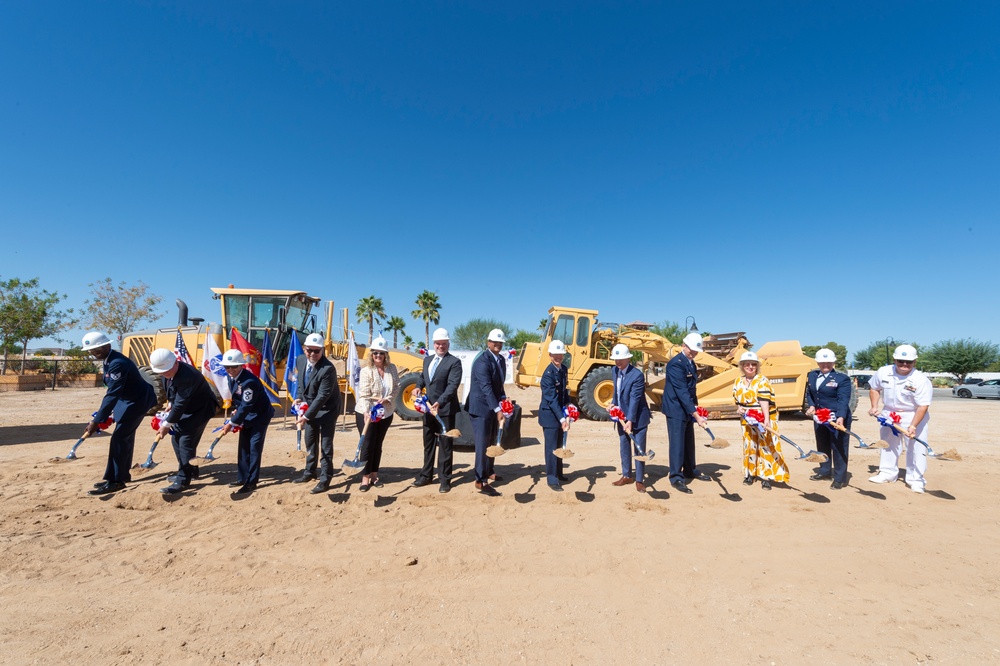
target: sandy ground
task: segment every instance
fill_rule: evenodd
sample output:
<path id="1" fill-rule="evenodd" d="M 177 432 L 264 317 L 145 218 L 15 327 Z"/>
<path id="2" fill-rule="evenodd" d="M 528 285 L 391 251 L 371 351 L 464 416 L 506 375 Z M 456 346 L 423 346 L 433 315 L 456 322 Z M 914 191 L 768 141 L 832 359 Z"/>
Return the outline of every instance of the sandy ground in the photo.
<path id="1" fill-rule="evenodd" d="M 571 433 L 568 492 L 554 493 L 544 484 L 541 432 L 533 418 L 523 420 L 523 445 L 498 459 L 502 497 L 488 498 L 473 491 L 470 453 L 456 453 L 456 486 L 449 495 L 409 486 L 421 459 L 419 426 L 397 420 L 387 436 L 382 488 L 360 494 L 356 480 L 339 473 L 329 494 L 314 496 L 290 479 L 303 462 L 294 452 L 294 431 L 272 425 L 265 448 L 263 484 L 256 494 L 236 501 L 225 484 L 235 479 L 234 440 L 224 439 L 190 491 L 174 499 L 160 494 L 173 455 L 168 445 L 158 450 L 156 466 L 119 494 L 97 499 L 85 493 L 104 471 L 107 437 L 84 442 L 77 461 L 56 461 L 67 453 L 103 394 L 101 388 L 0 394 L 0 495 L 2 559 L 0 633 L 4 663 L 231 664 L 328 663 L 466 663 L 480 659 L 502 664 L 687 663 L 979 663 L 1000 661 L 998 569 L 997 428 L 999 401 L 940 399 L 932 407 L 932 443 L 939 451 L 955 447 L 963 462 L 930 461 L 927 495 L 915 495 L 901 481 L 888 487 L 867 482 L 878 453 L 852 448 L 850 488 L 837 491 L 808 479 L 812 464 L 791 460 L 792 484 L 769 491 L 741 485 L 739 446 L 713 450 L 699 431 L 699 466 L 715 480 L 695 483 L 693 496 L 673 492 L 666 480 L 667 437 L 662 416 L 655 415 L 649 443 L 660 454 L 648 468 L 653 490 L 646 495 L 610 485 L 617 476 L 617 444 L 608 423 L 579 422 Z M 785 417 L 782 431 L 810 449 L 811 422 Z M 336 459 L 352 455 L 358 438 L 353 429 L 335 436 Z M 735 421 L 714 423 L 715 435 L 739 442 Z M 528 414 L 538 403 L 537 389 L 513 392 Z M 152 431 L 143 425 L 135 462 L 144 461 Z M 864 416 L 856 431 L 875 440 L 875 422 Z"/>

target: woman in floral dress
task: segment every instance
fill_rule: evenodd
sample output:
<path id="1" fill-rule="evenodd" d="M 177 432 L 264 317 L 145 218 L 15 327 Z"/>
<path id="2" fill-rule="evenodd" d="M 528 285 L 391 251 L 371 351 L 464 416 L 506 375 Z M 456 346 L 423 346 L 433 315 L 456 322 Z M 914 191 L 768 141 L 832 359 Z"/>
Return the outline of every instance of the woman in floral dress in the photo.
<path id="1" fill-rule="evenodd" d="M 760 478 L 762 488 L 769 491 L 772 482 L 787 482 L 789 478 L 788 468 L 782 456 L 779 438 L 777 434 L 777 410 L 770 381 L 759 373 L 759 358 L 752 352 L 744 352 L 739 363 L 743 375 L 734 382 L 733 395 L 743 422 L 743 459 L 744 483 L 751 486 L 756 478 Z M 771 429 L 774 433 L 761 430 L 757 423 Z"/>

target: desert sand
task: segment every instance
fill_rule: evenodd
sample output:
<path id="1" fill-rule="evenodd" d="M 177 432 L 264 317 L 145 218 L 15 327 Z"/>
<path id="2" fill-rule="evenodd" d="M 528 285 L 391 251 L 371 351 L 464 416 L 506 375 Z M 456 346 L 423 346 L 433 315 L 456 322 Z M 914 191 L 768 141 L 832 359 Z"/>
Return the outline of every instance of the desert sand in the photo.
<path id="1" fill-rule="evenodd" d="M 949 399 L 939 390 L 932 408 L 931 442 L 938 451 L 956 448 L 962 462 L 929 461 L 927 494 L 917 496 L 901 482 L 885 486 L 868 483 L 879 454 L 851 448 L 851 485 L 842 491 L 808 479 L 815 465 L 791 458 L 791 484 L 768 491 L 741 485 L 739 431 L 736 421 L 713 422 L 713 432 L 735 444 L 724 450 L 708 449 L 706 433 L 698 432 L 698 462 L 714 480 L 693 483 L 694 495 L 674 493 L 666 480 L 666 430 L 662 415 L 655 415 L 648 442 L 658 455 L 648 466 L 649 494 L 610 485 L 618 476 L 617 440 L 609 424 L 581 421 L 571 429 L 567 492 L 555 493 L 545 486 L 541 431 L 531 414 L 538 404 L 538 389 L 511 390 L 525 410 L 522 446 L 497 459 L 502 497 L 485 497 L 472 488 L 472 453 L 458 452 L 452 493 L 410 486 L 421 460 L 420 425 L 396 420 L 386 439 L 381 488 L 360 494 L 357 478 L 338 473 L 329 494 L 309 495 L 310 484 L 290 483 L 303 461 L 294 450 L 295 434 L 276 419 L 267 438 L 260 490 L 235 500 L 226 485 L 235 479 L 235 437 L 224 438 L 190 490 L 169 499 L 158 491 L 176 465 L 169 444 L 157 449 L 157 468 L 137 472 L 127 491 L 95 499 L 85 493 L 104 473 L 108 437 L 95 437 L 81 445 L 77 461 L 62 461 L 103 395 L 103 389 L 62 389 L 55 391 L 0 394 L 0 495 L 2 559 L 0 633 L 4 663 L 214 664 L 355 663 L 461 664 L 475 662 L 538 664 L 662 663 L 835 664 L 980 663 L 1000 661 L 998 576 L 1000 552 L 997 426 L 1000 401 Z M 811 421 L 785 415 L 781 431 L 807 449 L 812 448 Z M 353 456 L 358 438 L 353 426 L 335 437 L 335 459 Z M 142 425 L 134 462 L 145 460 L 153 431 Z M 855 431 L 868 440 L 877 439 L 875 420 L 862 415 Z"/>

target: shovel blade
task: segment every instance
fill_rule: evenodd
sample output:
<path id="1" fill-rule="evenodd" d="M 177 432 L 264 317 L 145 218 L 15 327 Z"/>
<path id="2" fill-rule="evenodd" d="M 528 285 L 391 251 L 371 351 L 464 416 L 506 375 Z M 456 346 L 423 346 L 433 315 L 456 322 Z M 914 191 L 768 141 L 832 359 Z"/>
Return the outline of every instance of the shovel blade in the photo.
<path id="1" fill-rule="evenodd" d="M 146 461 L 139 466 L 145 469 L 151 469 L 155 468 L 158 464 L 157 462 L 150 460 Z"/>
<path id="2" fill-rule="evenodd" d="M 889 449 L 889 444 L 884 440 L 879 439 L 871 444 L 869 448 L 884 449 Z"/>
<path id="3" fill-rule="evenodd" d="M 485 452 L 487 456 L 494 458 L 498 457 L 507 452 L 502 446 L 494 445 L 487 448 Z"/>
<path id="4" fill-rule="evenodd" d="M 444 436 L 452 438 L 456 438 L 461 437 L 461 431 L 457 429 L 452 429 L 443 433 Z"/>
<path id="5" fill-rule="evenodd" d="M 362 471 L 366 465 L 366 461 L 352 460 L 347 460 L 345 459 L 342 465 L 344 472 L 348 474 L 356 473 Z"/>
<path id="6" fill-rule="evenodd" d="M 827 454 L 820 453 L 813 451 L 811 451 L 803 457 L 807 462 L 822 463 L 829 461 Z"/>
<path id="7" fill-rule="evenodd" d="M 707 446 L 711 448 L 718 449 L 724 449 L 729 447 L 731 443 L 724 439 L 716 438 L 710 442 Z"/>
<path id="8" fill-rule="evenodd" d="M 568 449 L 558 448 L 553 453 L 556 457 L 564 460 L 572 457 L 575 455 L 574 452 Z"/>
<path id="9" fill-rule="evenodd" d="M 646 454 L 642 455 L 635 455 L 633 459 L 644 462 L 647 462 L 651 460 L 655 457 L 655 451 L 649 450 Z"/>

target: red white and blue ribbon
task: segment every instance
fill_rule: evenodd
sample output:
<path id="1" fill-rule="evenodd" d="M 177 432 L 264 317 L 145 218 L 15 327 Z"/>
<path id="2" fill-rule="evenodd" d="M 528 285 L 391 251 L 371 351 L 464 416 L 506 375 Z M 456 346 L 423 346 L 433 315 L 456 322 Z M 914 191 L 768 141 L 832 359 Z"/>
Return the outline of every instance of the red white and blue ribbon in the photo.
<path id="1" fill-rule="evenodd" d="M 223 425 L 215 428 L 212 432 L 213 433 L 221 431 L 225 426 L 231 424 L 231 419 L 227 418 L 224 421 Z M 240 432 L 243 426 L 234 424 L 233 423 L 231 432 L 236 433 Z"/>
<path id="2" fill-rule="evenodd" d="M 414 400 L 414 406 L 417 411 L 421 413 L 426 414 L 430 413 L 430 407 L 427 396 L 425 391 L 422 391 L 420 396 Z"/>
<path id="3" fill-rule="evenodd" d="M 575 405 L 571 404 L 567 404 L 563 409 L 564 417 L 571 422 L 576 422 L 579 418 L 579 410 Z"/>
<path id="4" fill-rule="evenodd" d="M 758 410 L 748 410 L 744 415 L 744 421 L 752 427 L 756 427 L 761 434 L 766 433 L 766 428 L 764 424 L 764 415 L 762 411 Z"/>
<path id="5" fill-rule="evenodd" d="M 166 411 L 160 411 L 155 414 L 151 421 L 150 425 L 154 431 L 159 431 L 161 427 L 161 422 L 165 420 L 170 413 Z M 168 434 L 175 434 L 172 427 L 168 430 Z"/>
<path id="6" fill-rule="evenodd" d="M 895 412 L 890 412 L 887 417 L 883 415 L 880 415 L 876 417 L 879 423 L 883 426 L 892 429 L 893 433 L 897 435 L 903 433 L 903 429 L 900 425 L 901 421 L 901 416 Z"/>
<path id="7" fill-rule="evenodd" d="M 308 409 L 308 403 L 299 403 L 294 409 L 294 410 L 298 416 L 303 416 Z"/>
<path id="8" fill-rule="evenodd" d="M 105 421 L 98 424 L 98 429 L 101 431 L 107 430 L 114 422 L 114 418 L 113 415 L 108 417 Z M 92 415 L 92 419 L 98 415 L 96 411 Z"/>
<path id="9" fill-rule="evenodd" d="M 832 430 L 836 430 L 831 423 L 836 420 L 836 413 L 827 408 L 820 408 L 816 410 L 814 417 L 815 421 L 826 426 Z"/>
<path id="10" fill-rule="evenodd" d="M 376 404 L 371 407 L 370 412 L 370 421 L 373 423 L 378 422 L 382 420 L 386 417 L 384 405 L 380 404 Z"/>
<path id="11" fill-rule="evenodd" d="M 517 354 L 517 350 L 513 349 L 514 348 L 509 348 L 509 349 L 502 351 L 500 355 L 506 359 L 504 360 L 513 360 Z"/>
<path id="12" fill-rule="evenodd" d="M 620 407 L 616 405 L 612 405 L 608 410 L 609 415 L 612 421 L 619 422 L 624 422 L 627 420 L 625 415 L 623 411 Z"/>
<path id="13" fill-rule="evenodd" d="M 509 399 L 505 399 L 500 401 L 499 405 L 500 409 L 503 414 L 505 418 L 509 418 L 513 415 L 514 411 L 514 405 Z"/>

